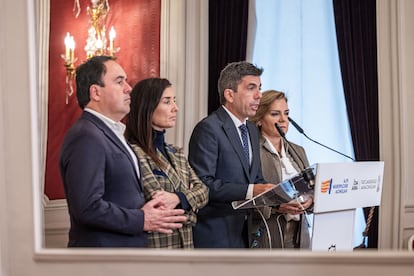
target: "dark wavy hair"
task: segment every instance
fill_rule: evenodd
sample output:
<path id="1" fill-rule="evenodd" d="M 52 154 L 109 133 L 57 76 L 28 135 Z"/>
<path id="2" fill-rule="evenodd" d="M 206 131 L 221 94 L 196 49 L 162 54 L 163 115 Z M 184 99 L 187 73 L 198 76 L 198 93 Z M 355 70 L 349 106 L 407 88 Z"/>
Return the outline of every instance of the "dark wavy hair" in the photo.
<path id="1" fill-rule="evenodd" d="M 240 82 L 244 76 L 259 76 L 263 73 L 263 69 L 257 67 L 251 63 L 244 61 L 234 62 L 230 63 L 221 71 L 220 76 L 218 82 L 218 91 L 220 100 L 220 104 L 225 104 L 226 100 L 224 94 L 225 89 L 232 89 L 233 91 L 237 91 L 237 87 Z"/>
<path id="2" fill-rule="evenodd" d="M 96 84 L 102 87 L 106 86 L 105 85 L 102 80 L 102 78 L 106 73 L 107 69 L 104 63 L 110 60 L 114 60 L 114 58 L 109 56 L 96 56 L 89 59 L 85 62 L 77 67 L 76 72 L 76 92 L 78 103 L 81 109 L 83 109 L 89 103 L 90 99 L 89 89 L 91 85 Z"/>
<path id="3" fill-rule="evenodd" d="M 142 148 L 144 152 L 148 154 L 153 159 L 155 163 L 161 167 L 164 165 L 156 152 L 153 145 L 152 120 L 153 114 L 160 101 L 165 89 L 171 86 L 169 80 L 161 78 L 149 78 L 139 81 L 134 87 L 131 93 L 130 111 L 126 118 L 126 127 L 125 136 L 128 141 L 133 144 L 136 144 Z"/>

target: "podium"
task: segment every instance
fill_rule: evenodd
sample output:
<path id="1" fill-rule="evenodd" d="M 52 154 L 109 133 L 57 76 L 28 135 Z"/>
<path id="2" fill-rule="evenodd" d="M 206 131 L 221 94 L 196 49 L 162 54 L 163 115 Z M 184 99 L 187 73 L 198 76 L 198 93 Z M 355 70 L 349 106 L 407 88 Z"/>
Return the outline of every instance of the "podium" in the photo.
<path id="1" fill-rule="evenodd" d="M 274 206 L 294 200 L 300 200 L 301 196 L 305 196 L 312 193 L 314 197 L 313 215 L 308 216 L 312 234 L 310 249 L 314 251 L 352 251 L 353 247 L 355 220 L 356 209 L 360 208 L 380 205 L 382 189 L 384 162 L 380 161 L 372 162 L 332 163 L 316 163 L 306 170 L 313 172 L 314 179 L 310 179 L 306 173 L 301 173 L 276 185 L 276 186 L 249 200 L 237 201 L 232 203 L 234 209 L 254 208 L 266 206 Z"/>
<path id="2" fill-rule="evenodd" d="M 311 246 L 312 251 L 353 251 L 355 219 L 356 208 L 379 206 L 381 201 L 384 165 L 383 161 L 373 162 L 333 163 L 323 163 L 314 165 L 315 173 L 314 200 Z"/>

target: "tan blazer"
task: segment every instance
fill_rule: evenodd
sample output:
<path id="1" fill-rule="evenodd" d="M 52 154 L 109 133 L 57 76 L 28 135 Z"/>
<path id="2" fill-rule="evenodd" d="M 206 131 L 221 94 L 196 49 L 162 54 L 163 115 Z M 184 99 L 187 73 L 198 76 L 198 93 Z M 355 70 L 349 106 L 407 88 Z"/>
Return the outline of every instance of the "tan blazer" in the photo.
<path id="1" fill-rule="evenodd" d="M 269 241 L 268 234 L 261 217 L 256 214 L 253 216 L 252 229 L 252 242 L 251 247 L 264 248 L 269 248 L 271 244 L 269 242 L 271 239 L 272 248 L 281 248 L 284 243 L 285 247 L 289 247 L 286 242 L 281 242 L 281 236 L 286 234 L 285 230 L 287 226 L 288 222 L 278 213 L 276 209 L 269 207 L 260 208 L 260 209 L 266 220 L 267 225 L 269 229 L 271 237 Z M 260 153 L 263 176 L 267 182 L 276 184 L 282 182 L 282 169 L 279 157 L 271 151 L 267 141 L 264 137 L 260 137 Z M 288 144 L 285 144 L 286 154 L 297 171 L 299 172 L 310 166 L 303 147 L 302 147 L 293 143 Z M 309 233 L 306 226 L 306 222 L 301 215 L 301 219 L 299 222 L 291 221 L 289 226 L 296 235 L 298 243 L 300 242 L 300 247 L 309 247 Z M 280 232 L 282 229 L 282 235 Z"/>
<path id="2" fill-rule="evenodd" d="M 260 139 L 260 155 L 261 159 L 263 176 L 268 182 L 277 184 L 281 182 L 282 172 L 280 160 L 276 154 L 272 153 L 267 144 L 267 140 L 262 137 Z M 300 146 L 290 142 L 288 146 L 285 142 L 285 148 L 288 156 L 296 170 L 299 172 L 308 167 L 309 164 L 304 148 Z M 293 146 L 294 150 L 291 148 Z"/>

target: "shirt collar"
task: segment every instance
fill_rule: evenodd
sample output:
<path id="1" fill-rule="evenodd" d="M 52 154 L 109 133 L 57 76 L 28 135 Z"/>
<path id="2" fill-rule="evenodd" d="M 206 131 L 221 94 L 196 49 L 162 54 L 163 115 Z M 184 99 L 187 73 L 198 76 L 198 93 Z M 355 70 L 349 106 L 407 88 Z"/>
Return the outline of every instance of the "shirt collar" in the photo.
<path id="1" fill-rule="evenodd" d="M 94 110 L 89 108 L 85 108 L 84 111 L 86 111 L 94 115 L 100 119 L 111 129 L 117 134 L 123 136 L 125 131 L 126 125 L 119 121 L 117 122 L 102 114 Z"/>
<path id="2" fill-rule="evenodd" d="M 267 137 L 263 135 L 265 139 L 265 141 L 264 146 L 272 153 L 277 155 L 278 156 L 281 163 L 282 173 L 282 179 L 285 180 L 286 178 L 290 178 L 293 175 L 297 174 L 297 170 L 294 167 L 291 161 L 287 156 L 285 147 L 284 142 L 285 141 L 281 140 L 281 151 L 280 156 L 276 149 Z"/>
<path id="3" fill-rule="evenodd" d="M 244 121 L 241 121 L 231 112 L 223 105 L 222 106 L 226 112 L 227 112 L 237 128 L 241 125 L 247 123 L 247 118 L 244 119 Z"/>
<path id="4" fill-rule="evenodd" d="M 281 144 L 281 156 L 279 154 L 275 147 L 273 145 L 270 141 L 266 136 L 262 135 L 264 137 L 265 141 L 265 145 L 268 150 L 273 153 L 280 157 L 281 157 L 285 157 L 286 155 L 284 144 L 282 139 Z"/>

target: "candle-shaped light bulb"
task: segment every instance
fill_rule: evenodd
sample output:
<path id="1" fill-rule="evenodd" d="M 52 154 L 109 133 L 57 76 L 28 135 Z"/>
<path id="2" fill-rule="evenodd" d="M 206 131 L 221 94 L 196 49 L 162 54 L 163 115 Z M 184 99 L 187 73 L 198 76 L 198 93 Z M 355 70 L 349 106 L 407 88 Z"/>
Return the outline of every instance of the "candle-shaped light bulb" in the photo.
<path id="1" fill-rule="evenodd" d="M 75 45 L 75 41 L 73 37 L 74 36 L 71 36 L 70 43 L 70 55 L 71 53 L 70 59 L 71 57 L 71 62 L 73 63 L 75 58 L 74 55 Z"/>
<path id="2" fill-rule="evenodd" d="M 114 40 L 116 37 L 116 33 L 114 27 L 112 26 L 109 33 L 109 37 L 110 41 L 109 50 L 112 55 L 114 51 Z"/>
<path id="3" fill-rule="evenodd" d="M 101 38 L 98 38 L 96 41 L 95 45 L 97 49 L 101 50 L 103 46 L 103 42 Z"/>
<path id="4" fill-rule="evenodd" d="M 67 61 L 70 57 L 70 47 L 71 41 L 70 43 L 71 37 L 69 33 L 68 31 L 67 34 L 64 40 L 65 48 L 65 58 Z"/>

